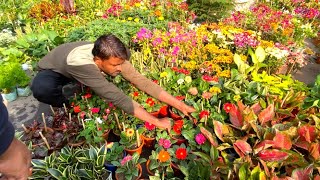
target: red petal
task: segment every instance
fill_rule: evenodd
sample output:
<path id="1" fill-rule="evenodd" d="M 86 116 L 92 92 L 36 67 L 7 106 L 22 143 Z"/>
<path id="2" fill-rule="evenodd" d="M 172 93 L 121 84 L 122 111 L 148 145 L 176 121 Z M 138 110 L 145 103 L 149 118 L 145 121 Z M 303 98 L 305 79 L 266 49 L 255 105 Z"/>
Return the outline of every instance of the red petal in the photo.
<path id="1" fill-rule="evenodd" d="M 252 148 L 251 147 L 246 141 L 242 140 L 237 140 L 233 145 L 233 146 L 238 148 L 240 151 L 246 155 L 252 152 Z"/>
<path id="2" fill-rule="evenodd" d="M 290 150 L 292 146 L 292 143 L 290 137 L 286 134 L 278 132 L 277 132 L 275 137 L 273 138 L 274 144 L 274 148 L 282 149 L 283 148 L 287 150 Z"/>
<path id="3" fill-rule="evenodd" d="M 280 151 L 276 149 L 265 149 L 267 150 L 263 150 L 258 153 L 258 157 L 263 160 L 266 161 L 280 161 L 286 159 L 289 155 L 288 153 Z"/>
<path id="4" fill-rule="evenodd" d="M 270 147 L 272 147 L 274 143 L 272 140 L 264 140 L 262 141 L 258 144 L 256 145 L 254 149 L 254 153 L 256 154 L 262 150 L 267 149 Z"/>
<path id="5" fill-rule="evenodd" d="M 264 123 L 272 120 L 275 114 L 274 109 L 274 105 L 272 104 L 271 103 L 268 107 L 261 112 L 259 113 L 258 118 L 261 124 L 263 125 Z"/>

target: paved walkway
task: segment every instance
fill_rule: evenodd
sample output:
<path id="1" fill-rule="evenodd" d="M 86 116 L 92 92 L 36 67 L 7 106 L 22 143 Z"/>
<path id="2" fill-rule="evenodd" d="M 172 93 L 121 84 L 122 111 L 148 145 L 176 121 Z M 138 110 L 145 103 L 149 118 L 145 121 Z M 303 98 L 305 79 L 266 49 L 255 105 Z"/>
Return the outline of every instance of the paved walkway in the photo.
<path id="1" fill-rule="evenodd" d="M 51 113 L 50 107 L 46 104 L 38 102 L 35 98 L 34 100 L 33 95 L 26 97 L 20 97 L 15 101 L 8 103 L 8 107 L 10 118 L 14 125 L 18 130 L 22 130 L 22 126 L 20 125 L 24 124 L 28 125 L 28 124 L 33 122 L 33 120 L 42 121 L 41 117 L 41 113 L 45 113 L 46 114 Z M 293 76 L 294 78 L 307 84 L 313 84 L 317 75 L 320 74 L 320 64 L 316 64 L 311 60 L 307 65 L 300 70 L 294 73 Z M 320 53 L 320 47 L 316 47 L 308 41 L 306 41 L 307 45 L 316 52 Z"/>

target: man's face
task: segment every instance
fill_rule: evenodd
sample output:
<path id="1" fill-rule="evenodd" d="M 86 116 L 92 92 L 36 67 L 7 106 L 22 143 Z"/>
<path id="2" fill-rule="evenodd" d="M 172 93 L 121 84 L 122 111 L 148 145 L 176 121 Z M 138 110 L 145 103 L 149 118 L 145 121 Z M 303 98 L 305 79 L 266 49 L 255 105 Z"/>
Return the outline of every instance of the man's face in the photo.
<path id="1" fill-rule="evenodd" d="M 126 61 L 120 58 L 112 57 L 107 60 L 103 60 L 97 57 L 96 56 L 95 61 L 96 65 L 98 66 L 100 70 L 107 74 L 111 76 L 115 76 L 122 72 L 121 71 L 121 65 Z"/>

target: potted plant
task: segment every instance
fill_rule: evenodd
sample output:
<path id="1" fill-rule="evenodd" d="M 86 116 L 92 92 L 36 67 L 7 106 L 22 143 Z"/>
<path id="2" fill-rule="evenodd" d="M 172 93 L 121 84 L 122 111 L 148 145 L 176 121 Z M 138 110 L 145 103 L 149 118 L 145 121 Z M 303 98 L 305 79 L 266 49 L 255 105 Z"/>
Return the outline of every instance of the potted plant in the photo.
<path id="1" fill-rule="evenodd" d="M 15 75 L 18 79 L 17 80 L 17 92 L 18 96 L 29 96 L 31 94 L 30 85 L 29 87 L 30 79 L 31 79 L 22 68 L 20 68 L 15 71 Z"/>
<path id="2" fill-rule="evenodd" d="M 177 120 L 173 122 L 173 124 L 172 129 L 171 129 L 169 134 L 171 138 L 175 141 L 176 141 L 176 144 L 179 145 L 186 142 L 186 138 L 185 140 L 181 133 L 184 125 L 185 124 L 184 120 L 186 119 L 180 119 L 182 120 Z"/>
<path id="3" fill-rule="evenodd" d="M 150 156 L 146 163 L 146 168 L 149 175 L 154 176 L 158 176 L 162 179 L 167 178 L 165 179 L 170 178 L 174 176 L 172 167 L 171 166 L 171 157 L 169 153 L 166 149 L 162 148 L 164 149 L 159 150 L 161 149 L 154 150 L 152 151 Z"/>
<path id="4" fill-rule="evenodd" d="M 119 143 L 125 147 L 125 151 L 129 154 L 132 155 L 136 152 L 139 154 L 141 154 L 142 150 L 142 148 L 144 145 L 144 141 L 141 137 L 141 136 L 138 131 L 133 130 L 135 129 L 128 127 L 130 128 L 123 129 L 125 130 L 121 132 L 120 139 Z"/>
<path id="5" fill-rule="evenodd" d="M 104 166 L 105 166 L 107 170 L 112 171 L 110 172 L 115 173 L 117 166 L 114 165 L 110 162 L 114 161 L 118 161 L 122 159 L 125 155 L 124 147 L 122 146 L 117 142 L 111 142 L 107 144 L 106 143 L 107 152 L 105 161 Z"/>
<path id="6" fill-rule="evenodd" d="M 11 102 L 17 99 L 17 95 L 16 88 L 18 78 L 15 74 L 15 72 L 20 70 L 21 68 L 19 64 L 17 63 L 10 63 L 8 64 L 2 64 L 0 67 L 0 73 L 1 71 L 0 78 L 0 88 L 3 95 L 5 99 L 9 102 Z"/>
<path id="7" fill-rule="evenodd" d="M 150 123 L 146 122 L 145 122 L 144 126 L 140 128 L 139 127 L 139 131 L 141 131 L 141 135 L 144 142 L 145 146 L 149 148 L 153 148 L 154 147 L 156 132 L 156 126 Z"/>
<path id="8" fill-rule="evenodd" d="M 112 164 L 118 167 L 116 171 L 116 178 L 117 180 L 132 179 L 130 180 L 138 179 L 141 177 L 142 171 L 141 163 L 147 162 L 145 158 L 140 158 L 140 155 L 137 153 L 132 154 L 134 155 L 130 155 L 130 154 L 124 157 L 120 162 L 118 161 L 113 161 Z"/>

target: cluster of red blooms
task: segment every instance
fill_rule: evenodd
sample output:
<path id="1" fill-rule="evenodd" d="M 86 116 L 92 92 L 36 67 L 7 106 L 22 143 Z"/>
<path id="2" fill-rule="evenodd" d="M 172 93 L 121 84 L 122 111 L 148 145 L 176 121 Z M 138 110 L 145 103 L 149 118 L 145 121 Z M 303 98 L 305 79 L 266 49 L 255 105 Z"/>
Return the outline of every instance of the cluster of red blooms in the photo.
<path id="1" fill-rule="evenodd" d="M 173 71 L 187 75 L 191 74 L 190 73 L 188 70 L 181 68 L 175 67 L 172 67 L 172 69 Z"/>
<path id="2" fill-rule="evenodd" d="M 150 107 L 151 105 L 151 107 L 155 105 L 155 101 L 151 98 L 147 98 L 146 102 Z"/>
<path id="3" fill-rule="evenodd" d="M 211 82 L 218 82 L 219 80 L 218 76 L 213 76 L 213 77 L 209 75 L 203 75 L 202 78 L 204 81 Z"/>
<path id="4" fill-rule="evenodd" d="M 175 120 L 173 127 L 173 131 L 178 135 L 182 134 L 181 133 L 182 128 L 184 123 L 183 120 L 177 120 L 176 122 Z"/>
<path id="5" fill-rule="evenodd" d="M 113 16 L 119 16 L 123 8 L 120 4 L 121 3 L 117 3 L 113 4 L 110 8 L 106 10 L 106 13 L 101 17 L 106 18 L 110 15 Z"/>
<path id="6" fill-rule="evenodd" d="M 208 117 L 210 113 L 210 112 L 206 110 L 202 110 L 199 115 L 200 120 L 201 119 L 206 117 L 207 119 Z"/>

